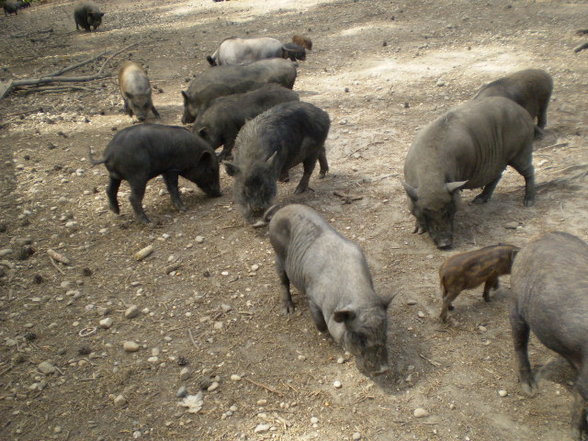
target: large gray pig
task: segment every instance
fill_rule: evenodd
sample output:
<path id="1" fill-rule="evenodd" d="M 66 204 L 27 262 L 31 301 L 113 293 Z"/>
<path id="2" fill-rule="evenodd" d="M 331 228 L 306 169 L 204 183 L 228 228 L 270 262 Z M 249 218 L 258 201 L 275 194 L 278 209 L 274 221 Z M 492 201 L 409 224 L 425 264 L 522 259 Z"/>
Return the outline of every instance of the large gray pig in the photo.
<path id="1" fill-rule="evenodd" d="M 564 232 L 550 232 L 524 246 L 515 259 L 512 270 L 511 281 L 514 302 L 510 317 L 521 386 L 526 393 L 533 394 L 536 384 L 529 361 L 527 348 L 531 330 L 545 346 L 563 356 L 578 373 L 575 388 L 575 403 L 572 412 L 572 427 L 574 438 L 580 441 L 588 438 L 588 244 L 577 237 Z"/>
<path id="2" fill-rule="evenodd" d="M 356 356 L 358 368 L 371 374 L 379 374 L 388 370 L 386 341 L 387 321 L 387 308 L 391 299 L 384 300 L 376 295 L 367 262 L 359 246 L 340 235 L 329 223 L 314 210 L 307 206 L 294 204 L 277 210 L 273 207 L 268 210 L 264 217 L 266 221 L 271 217 L 269 228 L 270 241 L 276 253 L 276 268 L 281 281 L 283 306 L 286 313 L 292 313 L 294 309 L 290 289 L 290 282 L 307 296 L 312 317 L 319 331 L 324 332 L 328 330 L 334 340 Z"/>
<path id="3" fill-rule="evenodd" d="M 325 111 L 309 103 L 293 101 L 276 105 L 245 124 L 239 133 L 235 142 L 236 154 L 233 162 L 225 162 L 226 172 L 235 177 L 234 186 L 234 198 L 247 221 L 252 223 L 256 217 L 261 216 L 270 205 L 277 192 L 276 181 L 280 178 L 284 180 L 288 177 L 288 170 L 302 162 L 304 173 L 294 193 L 298 194 L 307 190 L 310 177 L 318 160 L 320 164 L 320 177 L 324 177 L 328 170 L 324 143 L 327 137 L 330 125 L 330 118 Z"/>
<path id="4" fill-rule="evenodd" d="M 536 135 L 540 136 L 547 121 L 547 110 L 553 87 L 553 81 L 551 76 L 545 71 L 538 69 L 528 69 L 519 71 L 484 85 L 477 93 L 473 99 L 480 99 L 485 97 L 500 96 L 511 99 L 526 109 L 534 121 L 537 117 L 537 121 Z"/>
<path id="5" fill-rule="evenodd" d="M 158 118 L 161 117 L 154 106 L 152 100 L 152 91 L 149 80 L 146 73 L 141 66 L 134 62 L 130 61 L 126 61 L 121 66 L 118 73 L 119 87 L 124 103 L 124 108 L 131 118 L 134 114 L 139 121 L 144 121 L 150 111 Z"/>
<path id="6" fill-rule="evenodd" d="M 305 60 L 306 56 L 305 48 L 293 43 L 282 44 L 278 39 L 267 37 L 242 39 L 244 38 L 231 37 L 222 41 L 218 49 L 214 52 L 212 56 L 207 56 L 207 60 L 211 66 L 224 65 L 241 65 L 264 59 L 277 58 L 281 58 L 295 60 Z"/>
<path id="7" fill-rule="evenodd" d="M 249 92 L 220 97 L 214 100 L 210 107 L 199 115 L 193 127 L 194 131 L 211 145 L 213 149 L 223 146 L 219 159 L 224 159 L 230 156 L 238 133 L 247 120 L 250 120 L 274 106 L 283 102 L 294 101 L 299 101 L 298 93 L 277 84 L 268 84 Z"/>
<path id="8" fill-rule="evenodd" d="M 511 166 L 524 177 L 526 186 L 523 205 L 529 206 L 534 203 L 535 191 L 532 158 L 533 123 L 527 111 L 513 101 L 502 97 L 490 97 L 468 102 L 455 108 L 428 125 L 420 131 L 408 151 L 404 166 L 404 187 L 409 199 L 409 209 L 416 219 L 415 233 L 428 231 L 439 250 L 451 248 L 453 240 L 453 222 L 459 190 L 483 187 L 483 191 L 474 199 L 474 203 L 481 204 L 489 200 L 507 165 Z"/>
<path id="9" fill-rule="evenodd" d="M 190 84 L 188 91 L 182 91 L 184 102 L 184 112 L 182 118 L 182 123 L 186 124 L 194 122 L 199 113 L 203 112 L 210 104 L 216 98 L 237 93 L 241 93 L 256 89 L 267 83 L 276 83 L 288 88 L 293 88 L 297 73 L 295 65 L 288 60 L 280 59 L 272 59 L 268 60 L 261 60 L 244 66 L 236 65 L 223 66 L 213 69 L 208 69 L 196 77 Z"/>

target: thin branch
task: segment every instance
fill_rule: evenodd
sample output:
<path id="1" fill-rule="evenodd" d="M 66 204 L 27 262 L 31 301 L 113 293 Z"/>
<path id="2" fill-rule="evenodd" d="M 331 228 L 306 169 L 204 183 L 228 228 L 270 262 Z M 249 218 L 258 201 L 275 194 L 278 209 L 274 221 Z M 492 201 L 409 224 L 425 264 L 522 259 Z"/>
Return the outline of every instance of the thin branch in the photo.
<path id="1" fill-rule="evenodd" d="M 100 68 L 98 72 L 99 75 L 108 62 L 117 55 L 118 55 L 122 52 L 131 48 L 137 45 L 138 44 L 137 42 L 129 45 L 116 52 L 107 58 L 103 64 Z"/>
<path id="2" fill-rule="evenodd" d="M 20 34 L 12 35 L 11 38 L 20 38 L 27 37 L 32 35 L 48 33 L 52 33 L 53 31 L 53 29 L 51 28 L 49 29 L 43 30 L 25 33 L 24 34 Z"/>
<path id="3" fill-rule="evenodd" d="M 53 77 L 61 75 L 69 71 L 73 70 L 90 63 L 102 57 L 108 53 L 110 51 L 105 51 L 105 52 L 86 60 L 73 65 L 68 66 L 58 71 L 45 75 L 45 77 Z"/>
<path id="4" fill-rule="evenodd" d="M 283 395 L 283 393 L 272 388 L 261 383 L 259 383 L 246 377 L 243 377 L 243 379 L 259 387 L 278 395 L 278 396 L 282 397 Z"/>

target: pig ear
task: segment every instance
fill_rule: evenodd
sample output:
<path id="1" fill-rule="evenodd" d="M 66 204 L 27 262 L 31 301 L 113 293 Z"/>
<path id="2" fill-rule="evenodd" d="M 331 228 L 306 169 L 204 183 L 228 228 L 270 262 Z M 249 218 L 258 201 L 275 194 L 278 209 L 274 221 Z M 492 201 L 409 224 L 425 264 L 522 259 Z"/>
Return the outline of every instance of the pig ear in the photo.
<path id="1" fill-rule="evenodd" d="M 206 137 L 207 133 L 206 127 L 203 127 L 199 129 L 198 134 L 199 136 L 203 138 Z"/>
<path id="2" fill-rule="evenodd" d="M 201 155 L 199 161 L 201 163 L 206 165 L 207 166 L 213 166 L 215 159 L 216 161 L 216 156 L 212 153 L 208 151 L 204 151 Z"/>
<path id="3" fill-rule="evenodd" d="M 266 161 L 267 164 L 271 166 L 275 160 L 275 159 L 277 156 L 278 151 L 276 150 Z"/>
<path id="4" fill-rule="evenodd" d="M 411 200 L 416 201 L 418 200 L 417 189 L 413 187 L 406 183 L 407 182 L 402 181 L 402 184 L 407 194 L 410 198 Z"/>
<path id="5" fill-rule="evenodd" d="M 129 99 L 131 100 L 133 99 L 133 95 L 131 93 L 127 92 L 125 92 L 125 96 Z"/>
<path id="6" fill-rule="evenodd" d="M 333 318 L 337 323 L 349 322 L 355 319 L 356 315 L 354 311 L 350 309 L 347 308 L 333 312 Z"/>
<path id="7" fill-rule="evenodd" d="M 460 190 L 466 185 L 468 181 L 453 181 L 455 182 L 450 182 L 446 183 L 446 188 L 449 193 L 452 193 L 456 191 L 456 190 Z"/>
<path id="8" fill-rule="evenodd" d="M 226 171 L 229 176 L 235 176 L 239 174 L 240 172 L 240 168 L 234 164 L 229 162 L 224 161 L 223 163 Z"/>

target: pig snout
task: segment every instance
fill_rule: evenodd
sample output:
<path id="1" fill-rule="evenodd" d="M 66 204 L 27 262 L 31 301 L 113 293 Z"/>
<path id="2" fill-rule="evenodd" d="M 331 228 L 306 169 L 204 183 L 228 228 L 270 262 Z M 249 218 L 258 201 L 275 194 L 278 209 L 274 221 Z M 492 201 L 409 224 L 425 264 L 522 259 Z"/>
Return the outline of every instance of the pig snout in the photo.
<path id="1" fill-rule="evenodd" d="M 359 369 L 366 372 L 371 375 L 378 376 L 390 370 L 387 359 L 388 357 L 387 351 L 385 346 L 378 346 L 371 348 L 366 348 L 359 357 L 356 358 L 356 363 Z"/>
<path id="2" fill-rule="evenodd" d="M 442 238 L 434 241 L 438 249 L 443 250 L 448 250 L 452 248 L 452 239 L 450 238 Z"/>

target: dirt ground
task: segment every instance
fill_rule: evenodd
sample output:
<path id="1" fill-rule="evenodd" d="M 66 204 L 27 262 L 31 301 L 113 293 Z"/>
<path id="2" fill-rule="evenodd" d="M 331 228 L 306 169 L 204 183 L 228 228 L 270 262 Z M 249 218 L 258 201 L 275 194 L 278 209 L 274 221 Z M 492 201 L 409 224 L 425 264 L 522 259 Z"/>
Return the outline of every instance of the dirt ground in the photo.
<path id="1" fill-rule="evenodd" d="M 388 312 L 391 373 L 373 380 L 361 374 L 350 356 L 314 328 L 304 297 L 296 292 L 297 313 L 287 318 L 280 313 L 279 286 L 266 230 L 247 227 L 232 201 L 230 178 L 221 170 L 222 198 L 210 199 L 188 181 L 181 182 L 187 213 L 174 211 L 161 179 L 151 181 L 143 204 L 154 223 L 146 227 L 134 221 L 125 182 L 121 188 L 121 217 L 109 212 L 104 189 L 108 180 L 104 167 L 88 167 L 87 148 L 101 152 L 115 132 L 134 123 L 123 112 L 115 77 L 84 83 L 68 83 L 77 90 L 16 91 L 0 102 L 0 275 L 0 440 L 322 440 L 383 440 L 567 441 L 572 399 L 569 374 L 560 362 L 547 369 L 536 397 L 525 397 L 518 385 L 508 320 L 508 277 L 487 305 L 479 289 L 459 295 L 447 326 L 439 323 L 438 267 L 450 254 L 500 242 L 523 245 L 533 236 L 551 230 L 568 231 L 588 241 L 587 123 L 588 50 L 574 55 L 572 48 L 586 40 L 574 31 L 588 27 L 588 2 L 509 0 L 397 0 L 207 1 L 97 0 L 106 15 L 97 33 L 75 32 L 72 1 L 50 1 L 0 19 L 1 79 L 36 78 L 96 55 L 137 43 L 105 64 L 104 73 L 115 72 L 120 61 L 129 58 L 147 65 L 162 123 L 180 125 L 182 102 L 180 93 L 195 74 L 209 68 L 204 58 L 227 36 L 273 36 L 286 42 L 295 32 L 311 36 L 315 46 L 301 66 L 295 88 L 303 99 L 325 109 L 333 120 L 326 148 L 331 171 L 324 180 L 310 179 L 315 192 L 292 195 L 302 171 L 295 169 L 290 183 L 279 185 L 278 202 L 301 202 L 316 208 L 340 231 L 364 247 L 379 295 L 395 295 Z M 509 168 L 487 206 L 470 205 L 475 192 L 466 190 L 456 221 L 455 249 L 449 252 L 438 251 L 427 235 L 415 235 L 400 181 L 405 154 L 418 129 L 449 109 L 471 98 L 481 84 L 525 67 L 545 68 L 554 78 L 555 88 L 548 113 L 547 136 L 535 144 L 534 164 L 539 188 L 535 207 L 522 207 L 524 179 Z M 183 385 L 191 395 L 215 383 L 202 393 L 202 409 L 196 414 L 179 405 L 178 391 Z M 531 363 L 544 365 L 557 358 L 532 337 Z M 96 75 L 105 57 L 63 75 Z M 46 250 L 52 249 L 72 260 L 69 266 L 50 261 Z M 133 254 L 151 244 L 155 252 L 140 262 Z M 123 342 L 138 342 L 137 352 L 124 352 Z M 136 304 L 139 316 L 126 319 L 125 311 Z M 334 192 L 358 197 L 346 205 Z M 429 416 L 414 418 L 416 408 L 424 408 Z M 108 329 L 99 325 L 105 318 L 113 319 Z"/>

